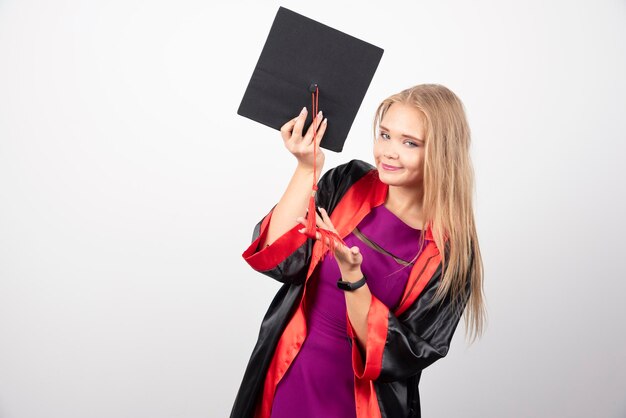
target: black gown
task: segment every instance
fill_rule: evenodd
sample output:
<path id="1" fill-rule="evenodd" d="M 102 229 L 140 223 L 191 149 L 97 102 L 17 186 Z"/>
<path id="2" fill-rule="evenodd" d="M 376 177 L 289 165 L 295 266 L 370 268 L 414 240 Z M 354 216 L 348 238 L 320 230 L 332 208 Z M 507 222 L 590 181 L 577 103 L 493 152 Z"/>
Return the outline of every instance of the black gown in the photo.
<path id="1" fill-rule="evenodd" d="M 425 235 L 427 244 L 414 265 L 400 304 L 392 311 L 373 295 L 368 318 L 368 340 L 364 358 L 356 344 L 356 335 L 350 333 L 355 382 L 357 418 L 421 417 L 418 385 L 422 370 L 447 354 L 451 341 L 467 300 L 454 302 L 448 296 L 436 304 L 431 304 L 442 278 L 441 256 L 432 238 L 432 231 L 426 230 Z M 307 285 L 312 274 L 316 274 L 321 258 L 314 241 L 297 232 L 299 225 L 286 233 L 268 247 L 259 250 L 259 243 L 266 233 L 271 212 L 255 227 L 251 246 L 242 254 L 247 262 L 256 270 L 284 284 L 277 293 L 264 317 L 258 337 L 231 412 L 231 418 L 269 418 L 277 385 L 302 347 L 306 334 L 306 321 L 303 314 L 303 303 L 307 298 Z M 388 187 L 379 180 L 375 168 L 360 160 L 353 160 L 328 171 L 319 181 L 315 204 L 326 209 L 343 239 L 375 207 L 384 204 Z M 469 279 L 466 286 L 469 295 Z"/>

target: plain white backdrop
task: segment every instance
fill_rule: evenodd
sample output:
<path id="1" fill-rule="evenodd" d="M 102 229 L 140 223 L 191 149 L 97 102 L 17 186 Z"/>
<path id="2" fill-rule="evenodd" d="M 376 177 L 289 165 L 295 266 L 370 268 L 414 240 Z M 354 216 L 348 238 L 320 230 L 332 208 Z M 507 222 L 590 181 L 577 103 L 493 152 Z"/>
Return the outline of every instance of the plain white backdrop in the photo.
<path id="1" fill-rule="evenodd" d="M 263 316 L 279 284 L 249 268 L 241 257 L 257 221 L 278 201 L 296 164 L 277 132 L 235 114 L 278 7 L 284 6 L 386 49 L 342 154 L 327 153 L 326 170 L 356 157 L 371 162 L 371 120 L 377 104 L 388 95 L 418 83 L 441 83 L 454 90 L 465 103 L 473 137 L 472 153 L 476 172 L 476 217 L 485 266 L 489 323 L 483 339 L 468 347 L 460 325 L 448 356 L 424 371 L 421 385 L 423 417 L 626 417 L 626 317 L 624 261 L 626 225 L 626 3 L 622 0 L 574 1 L 427 1 L 371 3 L 326 1 L 306 2 L 112 1 L 66 0 L 57 2 L 2 0 L 0 4 L 0 418 L 203 418 L 228 416 Z"/>

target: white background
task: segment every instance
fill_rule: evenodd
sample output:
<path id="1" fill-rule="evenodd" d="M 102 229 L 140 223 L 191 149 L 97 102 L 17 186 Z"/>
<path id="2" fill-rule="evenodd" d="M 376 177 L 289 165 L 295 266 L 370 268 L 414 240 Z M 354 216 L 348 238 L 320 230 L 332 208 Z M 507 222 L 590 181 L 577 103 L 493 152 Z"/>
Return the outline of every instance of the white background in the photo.
<path id="1" fill-rule="evenodd" d="M 386 49 L 342 154 L 327 153 L 326 169 L 355 158 L 372 162 L 370 124 L 376 106 L 386 96 L 418 83 L 442 83 L 458 94 L 466 106 L 473 137 L 472 153 L 476 171 L 476 216 L 485 265 L 489 323 L 484 339 L 468 347 L 460 325 L 448 356 L 425 371 L 421 383 L 423 417 L 626 417 L 626 318 L 624 256 L 626 197 L 626 4 L 623 0 L 571 1 L 438 1 L 365 3 L 361 2 L 242 2 L 176 1 L 0 0 L 0 418 L 173 418 L 227 417 L 264 314 L 279 284 L 251 270 L 241 258 L 257 221 L 278 201 L 295 166 L 277 132 L 235 114 L 279 4 Z"/>

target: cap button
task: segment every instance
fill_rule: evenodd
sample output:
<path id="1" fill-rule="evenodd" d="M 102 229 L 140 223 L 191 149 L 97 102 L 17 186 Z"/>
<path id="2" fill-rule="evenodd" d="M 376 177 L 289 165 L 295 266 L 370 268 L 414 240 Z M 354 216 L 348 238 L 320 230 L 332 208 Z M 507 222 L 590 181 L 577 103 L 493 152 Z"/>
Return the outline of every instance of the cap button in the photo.
<path id="1" fill-rule="evenodd" d="M 311 83 L 309 87 L 309 92 L 311 93 L 315 93 L 315 92 L 318 87 L 317 83 Z"/>

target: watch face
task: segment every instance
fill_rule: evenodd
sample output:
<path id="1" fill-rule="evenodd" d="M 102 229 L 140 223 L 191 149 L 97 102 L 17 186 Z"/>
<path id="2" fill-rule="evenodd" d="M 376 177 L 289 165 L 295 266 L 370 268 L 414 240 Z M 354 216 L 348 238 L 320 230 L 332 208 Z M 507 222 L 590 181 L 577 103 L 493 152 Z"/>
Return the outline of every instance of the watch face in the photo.
<path id="1" fill-rule="evenodd" d="M 359 280 L 355 282 L 349 282 L 341 280 L 338 280 L 337 283 L 338 287 L 343 290 L 352 291 L 357 289 L 364 285 L 366 281 L 365 276 Z"/>
<path id="2" fill-rule="evenodd" d="M 351 283 L 343 281 L 338 281 L 337 284 L 340 289 L 345 290 L 351 290 Z"/>

